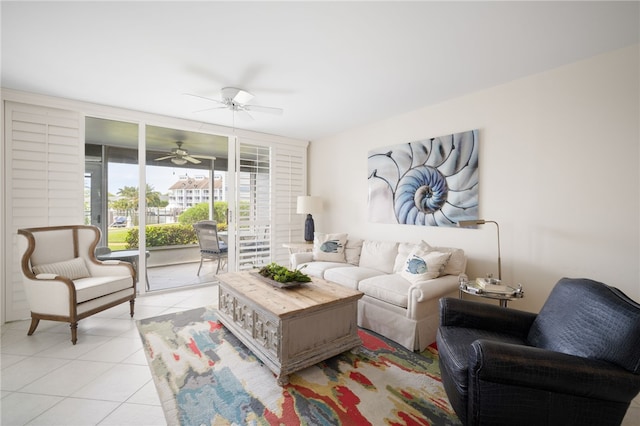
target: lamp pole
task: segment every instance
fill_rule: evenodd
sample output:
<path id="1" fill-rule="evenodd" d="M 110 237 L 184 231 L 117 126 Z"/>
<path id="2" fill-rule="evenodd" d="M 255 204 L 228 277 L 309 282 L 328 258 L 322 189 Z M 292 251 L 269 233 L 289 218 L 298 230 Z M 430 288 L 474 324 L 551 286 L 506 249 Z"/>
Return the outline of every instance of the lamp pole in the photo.
<path id="1" fill-rule="evenodd" d="M 464 221 L 457 222 L 459 227 L 469 227 L 486 224 L 487 223 L 491 223 L 495 224 L 497 231 L 497 243 L 498 265 L 498 278 L 500 281 L 502 280 L 501 275 L 501 259 L 500 238 L 500 234 L 499 225 L 496 221 L 488 220 L 468 220 Z"/>

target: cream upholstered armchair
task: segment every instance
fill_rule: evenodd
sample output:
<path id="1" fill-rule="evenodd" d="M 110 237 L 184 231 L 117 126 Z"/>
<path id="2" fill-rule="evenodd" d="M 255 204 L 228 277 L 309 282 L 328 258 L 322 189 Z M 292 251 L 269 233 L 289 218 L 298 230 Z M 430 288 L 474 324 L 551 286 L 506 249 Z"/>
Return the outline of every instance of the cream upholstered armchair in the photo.
<path id="1" fill-rule="evenodd" d="M 128 301 L 130 305 L 130 314 L 133 318 L 136 293 L 136 282 L 135 271 L 130 263 L 113 260 L 102 262 L 96 259 L 94 251 L 100 239 L 100 229 L 94 226 L 76 225 L 21 229 L 17 233 L 27 238 L 27 246 L 21 261 L 21 267 L 26 295 L 30 306 L 32 321 L 27 335 L 33 335 L 41 319 L 66 322 L 70 323 L 73 345 L 77 340 L 77 329 L 78 321 L 96 313 Z"/>

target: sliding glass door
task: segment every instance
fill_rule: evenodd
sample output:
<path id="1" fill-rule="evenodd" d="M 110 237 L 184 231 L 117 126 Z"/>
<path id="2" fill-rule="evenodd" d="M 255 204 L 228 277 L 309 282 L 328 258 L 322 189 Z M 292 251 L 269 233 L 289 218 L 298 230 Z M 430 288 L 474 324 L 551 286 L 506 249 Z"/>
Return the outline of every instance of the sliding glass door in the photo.
<path id="1" fill-rule="evenodd" d="M 136 194 L 138 185 L 138 154 L 137 145 L 138 125 L 133 123 L 87 118 L 85 122 L 85 223 L 95 225 L 101 229 L 102 237 L 99 246 L 108 248 L 113 251 L 126 249 L 126 237 L 132 226 L 138 223 Z"/>
<path id="2" fill-rule="evenodd" d="M 149 256 L 147 260 L 150 289 L 158 290 L 212 282 L 216 281 L 216 271 L 227 271 L 226 264 L 218 266 L 216 261 L 205 261 L 200 268 L 200 250 L 193 225 L 198 221 L 207 220 L 216 221 L 221 234 L 227 231 L 226 215 L 218 213 L 226 210 L 226 200 L 221 190 L 226 184 L 226 172 L 228 141 L 226 137 L 149 125 L 146 128 L 146 160 L 145 173 L 147 192 L 145 199 L 146 210 L 145 225 L 146 246 Z"/>
<path id="3" fill-rule="evenodd" d="M 216 265 L 205 264 L 199 273 L 200 254 L 193 224 L 200 220 L 217 220 L 221 232 L 226 230 L 226 173 L 228 141 L 225 137 L 148 125 L 144 129 L 144 173 L 141 174 L 138 154 L 140 143 L 139 125 L 95 118 L 86 118 L 85 171 L 85 221 L 101 228 L 103 237 L 101 251 L 108 253 L 100 255 L 125 260 L 135 259 L 140 280 L 146 283 L 146 290 L 151 291 L 204 283 L 215 280 Z"/>

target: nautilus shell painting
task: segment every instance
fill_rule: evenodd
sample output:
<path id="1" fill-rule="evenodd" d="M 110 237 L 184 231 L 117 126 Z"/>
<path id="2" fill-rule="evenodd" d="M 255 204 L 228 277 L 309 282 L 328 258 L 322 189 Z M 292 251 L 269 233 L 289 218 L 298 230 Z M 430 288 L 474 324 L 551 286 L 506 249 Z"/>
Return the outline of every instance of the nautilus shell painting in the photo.
<path id="1" fill-rule="evenodd" d="M 472 130 L 373 150 L 368 152 L 368 198 L 369 220 L 373 222 L 418 225 L 425 226 L 451 226 L 462 220 L 471 220 L 478 219 L 478 193 L 479 189 L 478 174 L 478 130 Z"/>

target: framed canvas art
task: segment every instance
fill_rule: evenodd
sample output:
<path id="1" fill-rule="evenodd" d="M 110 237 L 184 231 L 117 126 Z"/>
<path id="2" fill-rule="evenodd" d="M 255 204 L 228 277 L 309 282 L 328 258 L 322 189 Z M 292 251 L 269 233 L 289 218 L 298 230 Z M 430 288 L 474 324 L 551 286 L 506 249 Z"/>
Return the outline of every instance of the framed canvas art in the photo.
<path id="1" fill-rule="evenodd" d="M 462 220 L 471 220 L 478 219 L 478 193 L 479 189 L 478 168 L 478 129 L 438 137 L 371 150 L 368 154 L 368 204 L 369 220 L 373 222 L 427 226 L 451 226 Z"/>

